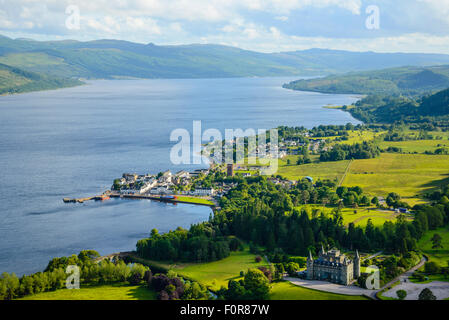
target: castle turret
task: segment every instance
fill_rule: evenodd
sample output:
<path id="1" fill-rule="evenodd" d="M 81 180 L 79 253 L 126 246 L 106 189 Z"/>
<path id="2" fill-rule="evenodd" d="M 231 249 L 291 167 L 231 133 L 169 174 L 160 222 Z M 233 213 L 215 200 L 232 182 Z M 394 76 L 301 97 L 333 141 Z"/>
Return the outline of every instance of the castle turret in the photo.
<path id="1" fill-rule="evenodd" d="M 355 279 L 359 278 L 361 273 L 360 270 L 360 258 L 358 250 L 356 250 L 356 253 L 354 259 L 354 279 Z"/>
<path id="2" fill-rule="evenodd" d="M 314 263 L 312 254 L 310 250 L 309 251 L 309 257 L 307 259 L 307 278 L 308 280 L 312 280 L 313 279 L 313 275 L 314 271 L 313 272 Z"/>

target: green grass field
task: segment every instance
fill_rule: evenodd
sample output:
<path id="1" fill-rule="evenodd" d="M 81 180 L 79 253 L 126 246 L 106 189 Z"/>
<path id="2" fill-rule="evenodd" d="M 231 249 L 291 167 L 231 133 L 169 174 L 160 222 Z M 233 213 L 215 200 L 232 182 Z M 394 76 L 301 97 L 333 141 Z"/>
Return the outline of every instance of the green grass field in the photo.
<path id="1" fill-rule="evenodd" d="M 115 285 L 109 285 L 90 287 L 83 288 L 82 285 L 79 290 L 75 289 L 70 290 L 64 289 L 42 293 L 25 297 L 19 300 L 156 300 L 157 296 L 155 292 L 143 286 L 136 286 L 120 284 Z"/>
<path id="2" fill-rule="evenodd" d="M 254 262 L 256 255 L 250 253 L 248 249 L 244 251 L 232 252 L 230 256 L 224 259 L 214 262 L 188 265 L 184 267 L 179 267 L 172 269 L 180 275 L 199 282 L 213 290 L 218 290 L 223 286 L 227 287 L 228 281 L 232 279 L 236 279 L 240 278 L 240 271 L 246 271 L 250 268 L 254 268 L 265 265 L 267 263 L 263 260 L 259 263 Z"/>
<path id="3" fill-rule="evenodd" d="M 449 229 L 446 227 L 427 232 L 418 243 L 418 247 L 428 256 L 430 261 L 434 261 L 442 267 L 447 267 L 449 260 Z M 432 249 L 432 244 L 431 239 L 435 233 L 439 234 L 443 238 L 442 242 L 443 248 L 436 249 Z"/>
<path id="4" fill-rule="evenodd" d="M 369 299 L 361 296 L 354 296 L 342 295 L 314 290 L 309 289 L 294 285 L 285 281 L 273 283 L 270 295 L 270 300 L 367 300 Z"/>
<path id="5" fill-rule="evenodd" d="M 385 196 L 391 192 L 395 192 L 401 195 L 408 203 L 412 205 L 420 201 L 420 194 L 431 191 L 443 184 L 449 183 L 449 155 L 443 155 L 401 154 L 382 154 L 378 158 L 362 160 L 355 160 L 351 166 L 348 174 L 343 183 L 344 186 L 358 186 L 362 187 L 364 191 L 372 195 L 381 196 Z"/>
<path id="6" fill-rule="evenodd" d="M 287 165 L 285 161 L 279 161 L 279 169 L 277 173 L 278 174 L 291 180 L 299 180 L 307 176 L 311 176 L 315 180 L 322 179 L 320 180 L 328 179 L 334 181 L 339 181 L 343 175 L 347 167 L 349 160 L 345 161 L 331 162 L 315 163 L 300 165 L 296 165 L 297 156 L 290 156 L 286 158 L 291 160 L 291 165 Z"/>
<path id="7" fill-rule="evenodd" d="M 356 209 L 358 213 L 354 213 L 354 209 L 345 208 L 342 211 L 345 226 L 352 222 L 357 226 L 366 227 L 366 226 L 370 218 L 374 226 L 382 226 L 386 221 L 390 221 L 394 222 L 399 215 L 399 214 L 392 211 L 381 211 L 374 208 L 369 209 L 367 208 L 360 208 Z M 408 216 L 409 221 L 414 218 L 412 216 Z"/>
<path id="8" fill-rule="evenodd" d="M 401 148 L 403 153 L 423 153 L 427 151 L 434 152 L 438 148 L 445 148 L 449 149 L 449 140 L 420 140 L 418 141 L 396 141 L 392 142 L 388 141 L 383 141 L 379 143 L 379 147 L 384 150 L 390 147 L 394 147 Z"/>
<path id="9" fill-rule="evenodd" d="M 352 208 L 342 208 L 342 214 L 344 221 L 343 223 L 347 226 L 351 222 L 358 226 L 365 227 L 370 218 L 375 226 L 382 226 L 386 221 L 390 221 L 394 222 L 399 215 L 400 214 L 390 211 L 380 211 L 373 207 L 366 207 L 354 209 Z M 302 205 L 295 208 L 301 210 L 299 209 L 306 208 L 310 212 L 317 209 L 324 213 L 325 215 L 330 216 L 335 208 L 333 207 L 324 207 L 320 205 Z M 414 218 L 410 215 L 408 219 L 412 220 Z M 355 209 L 358 213 L 353 213 Z"/>
<path id="10" fill-rule="evenodd" d="M 178 200 L 181 201 L 194 204 L 202 204 L 209 205 L 213 205 L 215 204 L 211 201 L 206 199 L 196 197 L 182 196 L 177 196 Z"/>
<path id="11" fill-rule="evenodd" d="M 357 143 L 361 143 L 365 141 L 371 141 L 375 139 L 377 137 L 383 134 L 385 132 L 378 132 L 370 131 L 366 130 L 368 131 L 349 131 L 349 138 L 348 140 L 338 141 L 335 143 L 342 144 L 349 144 L 351 145 Z"/>

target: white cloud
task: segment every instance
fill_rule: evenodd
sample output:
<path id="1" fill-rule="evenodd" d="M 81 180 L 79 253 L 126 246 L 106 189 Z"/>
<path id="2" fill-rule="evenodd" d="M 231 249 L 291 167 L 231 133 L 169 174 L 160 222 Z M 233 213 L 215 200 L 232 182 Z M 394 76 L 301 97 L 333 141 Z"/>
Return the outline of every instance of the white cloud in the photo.
<path id="1" fill-rule="evenodd" d="M 449 0 L 419 0 L 417 1 L 424 4 L 433 11 L 433 15 L 442 21 L 447 22 L 445 23 L 449 24 Z"/>
<path id="2" fill-rule="evenodd" d="M 295 50 L 316 47 L 357 50 L 432 52 L 448 52 L 449 18 L 449 0 L 396 0 L 399 9 L 387 18 L 398 24 L 403 21 L 415 21 L 422 29 L 417 28 L 412 31 L 404 27 L 392 37 L 384 36 L 387 32 L 376 34 L 367 34 L 365 38 L 356 38 L 352 33 L 340 34 L 334 38 L 325 32 L 317 33 L 310 32 L 308 37 L 300 36 L 303 30 L 295 27 L 304 9 L 311 8 L 320 9 L 307 11 L 318 15 L 307 17 L 321 22 L 319 11 L 332 12 L 329 21 L 323 20 L 324 29 L 347 22 L 341 19 L 353 15 L 352 20 L 360 20 L 360 30 L 364 25 L 364 10 L 369 1 L 362 5 L 362 0 L 13 0 L 0 0 L 0 34 L 25 36 L 48 40 L 52 39 L 73 38 L 81 40 L 89 40 L 101 38 L 114 38 L 145 43 L 152 42 L 159 44 L 212 43 L 221 43 L 264 52 Z M 81 30 L 71 31 L 65 28 L 66 15 L 65 10 L 70 3 L 79 6 L 81 17 Z M 424 18 L 442 22 L 439 36 L 426 32 L 428 23 Z M 382 14 L 388 15 L 387 0 L 372 0 L 383 9 Z M 387 19 L 382 16 L 382 29 Z M 349 24 L 347 30 L 357 27 Z"/>

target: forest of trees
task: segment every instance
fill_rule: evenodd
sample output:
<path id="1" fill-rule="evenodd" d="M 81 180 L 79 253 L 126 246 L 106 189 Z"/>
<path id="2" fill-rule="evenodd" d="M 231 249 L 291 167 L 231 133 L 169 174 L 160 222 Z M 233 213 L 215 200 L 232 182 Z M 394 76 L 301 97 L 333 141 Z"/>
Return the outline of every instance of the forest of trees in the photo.
<path id="1" fill-rule="evenodd" d="M 365 141 L 362 143 L 357 143 L 352 145 L 342 144 L 338 144 L 334 146 L 331 150 L 327 151 L 323 151 L 320 156 L 320 161 L 337 161 L 355 159 L 368 159 L 378 157 L 380 154 L 380 150 L 374 143 Z"/>
<path id="2" fill-rule="evenodd" d="M 356 103 L 354 108 L 346 108 L 354 117 L 366 123 L 393 123 L 401 121 L 409 123 L 417 123 L 422 124 L 427 123 L 447 130 L 449 127 L 449 89 L 439 91 L 439 92 L 418 97 L 397 95 L 380 95 L 372 94 L 360 100 Z"/>
<path id="3" fill-rule="evenodd" d="M 321 182 L 314 186 L 304 180 L 292 189 L 286 189 L 269 182 L 263 177 L 247 179 L 221 199 L 220 206 L 223 208 L 206 222 L 191 227 L 189 231 L 181 229 L 160 236 L 155 230 L 148 239 L 139 240 L 137 250 L 142 257 L 159 260 L 209 261 L 220 259 L 228 255 L 233 250 L 239 250 L 241 243 L 237 238 L 265 248 L 270 253 L 276 249 L 292 255 L 306 255 L 310 250 L 316 253 L 321 245 L 335 247 L 367 251 L 382 250 L 400 255 L 417 249 L 417 242 L 427 230 L 433 230 L 449 223 L 449 204 L 438 203 L 432 206 L 415 206 L 416 216 L 413 222 L 408 221 L 401 215 L 396 222 L 387 222 L 381 227 L 374 226 L 370 221 L 365 229 L 351 223 L 346 229 L 339 206 L 341 196 L 348 201 L 370 202 L 360 188 L 338 188 L 335 192 L 331 185 Z M 299 210 L 294 207 L 303 203 L 336 203 L 333 214 L 326 216 L 318 210 L 308 213 L 306 209 Z M 441 193 L 441 200 L 449 195 L 449 187 Z M 392 196 L 392 202 L 401 200 Z"/>
<path id="4" fill-rule="evenodd" d="M 66 287 L 66 281 L 67 277 L 66 270 L 67 266 L 72 265 L 77 265 L 80 269 L 80 283 L 90 285 L 123 282 L 128 282 L 136 285 L 151 276 L 151 269 L 140 264 L 126 264 L 122 259 L 114 263 L 106 259 L 98 263 L 94 260 L 99 256 L 98 252 L 91 250 L 85 250 L 76 255 L 55 258 L 50 261 L 44 272 L 40 272 L 30 275 L 24 275 L 19 278 L 14 274 L 3 273 L 0 277 L 0 300 L 9 300 L 34 294 L 62 289 Z"/>

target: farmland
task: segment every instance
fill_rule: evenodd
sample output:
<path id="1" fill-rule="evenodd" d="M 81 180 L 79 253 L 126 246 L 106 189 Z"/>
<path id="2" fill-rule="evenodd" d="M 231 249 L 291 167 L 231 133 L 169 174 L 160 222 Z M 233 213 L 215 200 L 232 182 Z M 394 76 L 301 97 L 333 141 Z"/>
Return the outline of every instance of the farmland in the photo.
<path id="1" fill-rule="evenodd" d="M 315 180 L 322 179 L 322 180 L 326 179 L 334 181 L 339 181 L 343 175 L 349 163 L 349 160 L 334 162 L 325 162 L 315 163 L 300 165 L 295 165 L 294 161 L 296 157 L 292 157 L 291 161 L 292 165 L 281 163 L 278 172 L 278 174 L 288 179 L 295 180 L 299 180 L 307 176 L 312 176 Z"/>
<path id="2" fill-rule="evenodd" d="M 399 194 L 408 202 L 412 205 L 417 202 L 421 201 L 423 193 L 429 192 L 442 185 L 449 182 L 449 156 L 445 155 L 402 154 L 387 154 L 383 153 L 379 158 L 359 160 L 356 160 L 351 164 L 350 169 L 343 183 L 344 186 L 358 186 L 362 187 L 364 191 L 372 195 L 381 196 L 385 196 L 391 192 L 395 192 Z"/>

